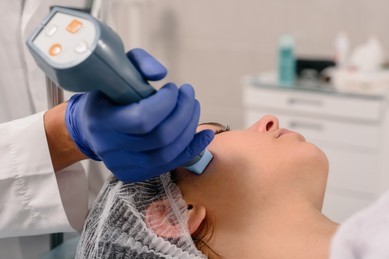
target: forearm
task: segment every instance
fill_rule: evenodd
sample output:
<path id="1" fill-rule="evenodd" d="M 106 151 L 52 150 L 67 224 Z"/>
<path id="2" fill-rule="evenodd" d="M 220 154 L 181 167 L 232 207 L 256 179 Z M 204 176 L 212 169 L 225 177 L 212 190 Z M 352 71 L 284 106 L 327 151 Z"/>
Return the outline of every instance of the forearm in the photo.
<path id="1" fill-rule="evenodd" d="M 73 228 L 78 228 L 87 208 L 87 194 L 88 186 L 85 180 L 85 175 L 81 165 L 76 164 L 77 168 L 69 167 L 54 174 L 44 129 L 43 112 L 23 118 L 6 123 L 0 124 L 0 149 L 4 151 L 0 157 L 0 164 L 2 165 L 0 185 L 1 194 L 0 209 L 0 237 L 4 237 L 41 234 L 45 233 L 75 231 Z M 83 214 L 74 214 L 73 210 Z M 76 220 L 77 215 L 80 219 Z"/>
<path id="2" fill-rule="evenodd" d="M 44 116 L 44 124 L 46 136 L 50 154 L 53 167 L 56 172 L 72 164 L 77 162 L 88 158 L 79 150 L 74 142 L 68 133 L 65 122 L 65 117 L 66 107 L 67 103 L 63 103 L 47 111 Z"/>

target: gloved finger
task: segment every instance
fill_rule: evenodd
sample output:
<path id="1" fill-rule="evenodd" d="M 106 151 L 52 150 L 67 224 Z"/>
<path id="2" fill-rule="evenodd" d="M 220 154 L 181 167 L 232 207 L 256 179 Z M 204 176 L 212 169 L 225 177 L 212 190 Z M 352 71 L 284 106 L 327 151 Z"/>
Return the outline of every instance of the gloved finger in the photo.
<path id="1" fill-rule="evenodd" d="M 200 112 L 200 108 L 198 102 L 194 97 L 194 90 L 189 84 L 180 88 L 177 105 L 172 113 L 160 124 L 152 131 L 146 135 L 132 135 L 132 136 L 124 135 L 121 141 L 132 151 L 149 151 L 158 149 L 169 145 L 172 143 L 177 141 L 177 139 L 184 131 L 188 131 L 188 125 L 191 124 L 191 129 L 196 129 L 199 120 Z M 186 135 L 192 140 L 195 130 L 194 132 Z M 183 145 L 187 145 L 190 142 L 188 141 Z"/>
<path id="2" fill-rule="evenodd" d="M 214 132 L 211 130 L 203 130 L 203 131 L 196 133 L 190 144 L 176 159 L 169 163 L 161 166 L 157 166 L 153 164 L 144 163 L 145 167 L 134 167 L 131 163 L 130 165 L 126 164 L 126 160 L 128 162 L 127 156 L 123 153 L 118 157 L 113 157 L 121 161 L 120 165 L 116 164 L 112 167 L 108 164 L 106 164 L 109 169 L 113 172 L 118 179 L 126 183 L 129 182 L 134 182 L 143 181 L 155 177 L 159 175 L 170 171 L 174 169 L 183 165 L 192 159 L 204 150 L 214 138 Z M 143 155 L 138 156 L 139 161 L 144 161 L 143 159 L 147 157 Z M 107 161 L 111 161 L 108 158 Z M 111 155 L 115 156 L 114 154 Z"/>
<path id="3" fill-rule="evenodd" d="M 188 123 L 184 129 L 177 138 L 174 139 L 174 141 L 156 150 L 145 152 L 149 164 L 158 165 L 162 165 L 167 164 L 176 159 L 191 142 L 193 139 L 196 132 L 197 127 L 200 114 L 200 107 L 197 101 L 192 116 L 187 116 L 192 118 Z"/>
<path id="4" fill-rule="evenodd" d="M 193 139 L 190 144 L 186 147 L 180 155 L 176 157 L 176 159 L 170 163 L 165 165 L 158 168 L 159 172 L 168 172 L 178 167 L 182 167 L 185 164 L 191 160 L 197 155 L 199 154 L 210 144 L 214 137 L 214 131 L 210 130 L 203 130 L 197 133 L 196 133 Z M 151 174 L 149 175 L 145 175 L 144 173 L 144 177 L 151 177 L 156 176 Z"/>
<path id="5" fill-rule="evenodd" d="M 183 151 L 171 164 L 167 165 L 165 170 L 170 171 L 178 167 L 180 167 L 184 165 L 194 158 L 195 156 L 199 154 L 204 150 L 206 149 L 213 139 L 215 134 L 213 130 L 210 130 L 206 129 L 208 130 L 203 130 L 195 134 L 194 138 L 191 142 Z"/>
<path id="6" fill-rule="evenodd" d="M 129 150 L 122 152 L 109 152 L 102 154 L 107 162 L 106 166 L 117 176 L 119 171 L 123 173 L 127 170 L 135 175 L 135 171 L 143 170 L 139 173 L 143 175 L 149 172 L 153 174 L 157 172 L 162 173 L 161 168 L 165 168 L 168 164 L 170 169 L 174 164 L 174 168 L 180 166 L 181 161 L 187 162 L 184 157 L 177 161 L 177 157 L 182 156 L 183 151 L 187 149 L 189 145 L 193 145 L 193 141 L 197 127 L 197 123 L 199 116 L 200 105 L 196 102 L 196 107 L 193 113 L 195 118 L 191 121 L 182 134 L 178 137 L 174 143 L 159 149 L 147 152 L 142 152 Z M 198 149 L 192 148 L 186 154 L 188 161 L 203 150 L 204 145 L 200 145 Z M 132 168 L 134 157 L 137 162 L 138 168 Z M 214 134 L 212 130 L 207 134 L 210 134 L 212 139 Z M 127 159 L 131 156 L 131 160 Z M 140 168 L 142 164 L 144 168 Z M 135 180 L 131 177 L 131 181 Z M 198 153 L 191 154 L 194 152 L 198 152 Z M 126 178 L 119 178 L 122 180 Z"/>
<path id="7" fill-rule="evenodd" d="M 172 113 L 156 128 L 155 137 L 151 138 L 154 143 L 158 143 L 161 147 L 166 146 L 176 141 L 177 137 L 181 135 L 185 130 L 188 131 L 188 124 L 192 129 L 196 129 L 199 121 L 200 113 L 200 106 L 198 102 L 195 98 L 195 93 L 193 87 L 188 84 L 184 84 L 179 89 L 179 94 L 176 107 Z M 194 132 L 191 137 L 192 139 Z"/>
<path id="8" fill-rule="evenodd" d="M 131 50 L 127 53 L 127 56 L 133 64 L 146 80 L 156 81 L 159 80 L 163 79 L 167 74 L 167 70 L 163 65 L 147 52 L 144 50 L 140 48 L 136 48 Z"/>
<path id="9" fill-rule="evenodd" d="M 130 134 L 127 132 L 118 132 L 113 123 L 109 123 L 95 129 L 95 136 L 100 133 L 104 134 L 104 131 L 109 132 L 114 126 L 114 131 L 116 132 L 115 137 L 107 138 L 98 138 L 98 141 L 91 141 L 94 143 L 91 143 L 96 150 L 104 150 L 108 151 L 122 149 L 125 151 L 132 151 L 143 152 L 151 150 L 155 150 L 168 145 L 175 141 L 182 133 L 186 129 L 188 124 L 192 121 L 193 127 L 191 128 L 196 128 L 199 117 L 199 104 L 195 107 L 194 90 L 189 84 L 180 88 L 176 107 L 166 119 L 152 131 L 141 134 Z M 101 119 L 101 114 L 105 112 L 99 111 L 96 115 L 97 119 Z M 121 123 L 125 123 L 122 119 L 114 119 Z M 99 110 L 102 105 L 91 111 Z M 108 114 L 108 119 L 111 120 L 112 115 Z M 190 138 L 193 138 L 194 132 L 192 132 Z M 193 112 L 197 109 L 196 113 Z"/>
<path id="10" fill-rule="evenodd" d="M 150 97 L 143 99 L 139 102 L 128 105 L 116 105 L 112 106 L 108 117 L 105 122 L 112 128 L 120 132 L 130 134 L 146 134 L 150 132 L 170 115 L 177 103 L 178 95 L 178 89 L 173 83 L 167 84 Z"/>

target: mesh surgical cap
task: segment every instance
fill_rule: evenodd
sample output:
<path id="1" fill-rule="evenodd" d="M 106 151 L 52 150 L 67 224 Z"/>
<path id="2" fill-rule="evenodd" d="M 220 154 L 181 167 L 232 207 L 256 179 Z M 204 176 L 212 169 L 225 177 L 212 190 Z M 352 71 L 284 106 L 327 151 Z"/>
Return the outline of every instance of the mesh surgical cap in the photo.
<path id="1" fill-rule="evenodd" d="M 196 247 L 188 230 L 187 206 L 177 185 L 171 181 L 170 172 L 160 176 L 144 182 L 125 184 L 112 176 L 107 180 L 92 207 L 87 218 L 78 246 L 76 258 L 80 259 L 91 258 L 119 258 L 123 259 L 130 258 L 206 258 Z"/>

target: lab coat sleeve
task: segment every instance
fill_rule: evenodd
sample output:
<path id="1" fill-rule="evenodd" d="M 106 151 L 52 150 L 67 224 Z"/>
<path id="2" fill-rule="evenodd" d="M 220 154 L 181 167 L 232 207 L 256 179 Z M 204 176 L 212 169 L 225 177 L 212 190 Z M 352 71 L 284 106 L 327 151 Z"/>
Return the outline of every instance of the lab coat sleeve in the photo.
<path id="1" fill-rule="evenodd" d="M 67 168 L 60 172 L 54 173 L 48 148 L 43 123 L 43 112 L 21 119 L 1 124 L 0 126 L 0 237 L 32 235 L 47 233 L 75 231 L 72 226 L 82 224 L 87 210 L 87 185 L 84 173 L 81 166 L 74 166 Z"/>
<path id="2" fill-rule="evenodd" d="M 340 226 L 332 240 L 330 259 L 374 259 L 389 258 L 389 247 L 388 243 L 389 237 L 389 192 L 387 192 L 376 202 L 372 205 L 349 218 Z"/>

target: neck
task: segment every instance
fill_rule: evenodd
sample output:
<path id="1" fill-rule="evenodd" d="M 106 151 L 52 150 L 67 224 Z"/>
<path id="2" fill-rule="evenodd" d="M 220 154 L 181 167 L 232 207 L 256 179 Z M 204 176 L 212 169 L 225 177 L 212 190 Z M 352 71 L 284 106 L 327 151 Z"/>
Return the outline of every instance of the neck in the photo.
<path id="1" fill-rule="evenodd" d="M 265 213 L 257 214 L 256 218 L 252 220 L 249 219 L 241 221 L 246 223 L 242 225 L 242 230 L 239 234 L 235 233 L 220 233 L 226 238 L 222 244 L 229 244 L 230 249 L 223 245 L 221 249 L 214 249 L 217 251 L 224 251 L 219 254 L 224 258 L 267 258 L 288 259 L 292 258 L 307 259 L 315 258 L 320 259 L 328 259 L 330 242 L 332 237 L 336 230 L 338 225 L 329 219 L 313 206 L 306 204 L 299 204 L 288 202 L 294 206 L 289 205 L 283 207 L 275 206 L 273 210 L 269 210 Z M 231 246 L 232 242 L 238 246 Z"/>

